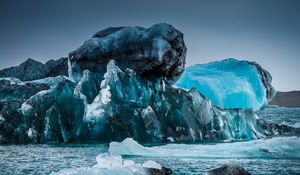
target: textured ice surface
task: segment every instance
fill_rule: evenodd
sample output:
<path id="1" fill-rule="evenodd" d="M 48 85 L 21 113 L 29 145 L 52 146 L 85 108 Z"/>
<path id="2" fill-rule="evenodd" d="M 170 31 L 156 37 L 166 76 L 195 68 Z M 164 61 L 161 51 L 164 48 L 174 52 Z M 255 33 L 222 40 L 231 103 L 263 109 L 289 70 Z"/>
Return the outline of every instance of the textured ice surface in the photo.
<path id="1" fill-rule="evenodd" d="M 61 81 L 65 79 L 68 79 L 68 77 L 62 76 L 57 76 L 55 77 L 49 77 L 41 79 L 34 80 L 28 81 L 20 81 L 19 79 L 11 77 L 4 78 L 0 78 L 0 81 L 3 80 L 9 81 L 10 85 L 23 85 L 23 86 L 27 84 L 42 84 L 47 85 L 51 87 L 55 86 L 56 85 Z"/>
<path id="2" fill-rule="evenodd" d="M 68 72 L 74 80 L 79 81 L 82 75 L 83 71 L 87 69 L 99 75 L 101 79 L 106 71 L 106 64 L 112 59 L 116 60 L 117 65 L 124 71 L 127 67 L 133 70 L 137 73 L 147 78 L 164 78 L 170 83 L 174 83 L 180 76 L 184 69 L 186 53 L 186 49 L 182 33 L 169 24 L 162 23 L 153 25 L 149 28 L 145 28 L 137 26 L 133 27 L 111 27 L 97 32 L 92 38 L 88 40 L 80 47 L 76 50 L 70 53 L 69 56 L 71 59 L 72 72 Z"/>
<path id="3" fill-rule="evenodd" d="M 206 98 L 194 88 L 189 91 L 173 87 L 163 79 L 159 80 L 144 79 L 131 69 L 122 70 L 117 66 L 115 61 L 111 60 L 107 66 L 107 71 L 104 75 L 103 80 L 99 82 L 99 77 L 93 72 L 85 70 L 81 79 L 77 82 L 64 78 L 57 80 L 52 78 L 57 85 L 52 85 L 50 79 L 42 80 L 37 80 L 32 84 L 41 85 L 37 82 L 51 85 L 51 88 L 34 94 L 11 111 L 3 112 L 4 122 L 0 123 L 2 142 L 38 142 L 59 141 L 63 142 L 82 141 L 120 141 L 128 137 L 132 137 L 141 142 L 187 141 L 192 142 L 204 140 L 246 140 L 262 138 L 273 135 L 284 134 L 295 134 L 295 129 L 282 125 L 270 124 L 259 118 L 252 109 L 223 109 L 215 106 Z M 10 112 L 16 119 L 17 125 L 10 125 Z M 5 87 L 2 95 L 6 96 Z M 33 134 L 28 134 L 29 129 Z M 11 132 L 15 134 L 4 134 Z"/>
<path id="4" fill-rule="evenodd" d="M 201 144 L 169 144 L 161 146 L 145 147 L 139 144 L 131 138 L 126 139 L 122 142 L 114 142 L 110 143 L 109 152 L 114 155 L 130 155 L 150 157 L 186 157 L 209 158 L 254 158 L 258 157 L 267 158 L 278 158 L 282 157 L 289 158 L 300 158 L 300 141 L 299 137 L 275 137 L 274 138 L 257 140 L 244 142 L 213 143 Z"/>
<path id="5" fill-rule="evenodd" d="M 9 81 L 10 85 L 16 84 L 17 85 L 23 85 L 24 83 L 17 78 L 11 77 L 8 77 L 4 78 L 0 78 L 0 81 L 3 80 Z"/>
<path id="6" fill-rule="evenodd" d="M 23 82 L 26 83 L 33 83 L 42 84 L 46 84 L 52 87 L 56 85 L 60 82 L 64 80 L 64 79 L 68 79 L 68 77 L 62 76 L 58 76 L 54 77 L 49 77 L 42 79 L 35 80 Z"/>
<path id="7" fill-rule="evenodd" d="M 272 96 L 267 94 L 275 93 L 273 87 L 265 82 L 271 82 L 271 75 L 260 67 L 259 68 L 254 64 L 252 64 L 247 61 L 240 61 L 233 59 L 226 59 L 226 60 L 214 62 L 206 64 L 198 64 L 186 68 L 180 79 L 176 82 L 176 86 L 187 89 L 190 89 L 194 87 L 205 96 L 212 101 L 212 103 L 223 108 L 252 108 L 256 110 L 260 109 L 263 105 L 267 103 Z"/>

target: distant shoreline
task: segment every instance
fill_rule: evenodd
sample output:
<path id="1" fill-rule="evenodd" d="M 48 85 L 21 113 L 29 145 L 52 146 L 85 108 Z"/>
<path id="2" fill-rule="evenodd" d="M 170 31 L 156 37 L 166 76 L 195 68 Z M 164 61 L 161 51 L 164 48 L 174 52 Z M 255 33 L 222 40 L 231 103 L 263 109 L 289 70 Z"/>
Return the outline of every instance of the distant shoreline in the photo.
<path id="1" fill-rule="evenodd" d="M 300 91 L 281 92 L 280 92 L 278 91 L 274 98 L 268 103 L 271 105 L 276 105 L 284 107 L 300 107 Z"/>

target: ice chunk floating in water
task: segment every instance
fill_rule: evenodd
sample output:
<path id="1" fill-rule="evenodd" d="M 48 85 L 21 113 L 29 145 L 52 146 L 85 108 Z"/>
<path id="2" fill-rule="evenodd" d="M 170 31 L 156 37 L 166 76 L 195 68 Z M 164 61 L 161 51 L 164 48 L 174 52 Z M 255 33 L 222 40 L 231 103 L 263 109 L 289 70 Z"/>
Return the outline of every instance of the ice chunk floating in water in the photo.
<path id="1" fill-rule="evenodd" d="M 88 168 L 70 169 L 62 170 L 58 172 L 50 174 L 53 175 L 148 175 L 150 174 L 147 169 L 148 168 L 152 168 L 160 170 L 162 168 L 161 165 L 153 161 L 148 161 L 142 164 L 142 165 L 131 160 L 123 160 L 121 156 L 119 155 L 111 155 L 108 153 L 102 153 L 104 154 L 99 154 L 96 159 L 97 160 L 97 164 L 92 167 Z"/>
<path id="2" fill-rule="evenodd" d="M 145 147 L 139 144 L 131 138 L 126 138 L 122 143 L 114 142 L 110 143 L 109 152 L 114 155 L 132 155 L 150 157 L 183 157 L 206 158 L 254 158 L 258 157 L 267 158 L 300 158 L 300 141 L 299 137 L 274 137 L 274 138 L 263 140 L 257 140 L 245 142 L 222 143 L 198 144 L 169 144 L 162 146 Z"/>
<path id="3" fill-rule="evenodd" d="M 214 104 L 224 108 L 252 108 L 256 110 L 259 109 L 271 99 L 272 99 L 276 92 L 271 85 L 272 78 L 269 73 L 256 63 L 252 63 L 247 61 L 239 61 L 235 59 L 228 59 L 206 64 L 197 64 L 186 68 L 181 78 L 177 81 L 176 86 L 187 89 L 190 89 L 194 87 L 205 96 L 211 100 Z"/>

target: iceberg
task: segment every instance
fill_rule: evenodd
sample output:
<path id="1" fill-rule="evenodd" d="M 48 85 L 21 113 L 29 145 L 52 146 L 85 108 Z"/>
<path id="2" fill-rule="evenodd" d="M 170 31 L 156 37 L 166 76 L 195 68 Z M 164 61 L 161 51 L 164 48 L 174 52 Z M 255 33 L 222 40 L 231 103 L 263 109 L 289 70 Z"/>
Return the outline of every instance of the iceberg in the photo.
<path id="1" fill-rule="evenodd" d="M 176 83 L 175 86 L 187 89 L 195 88 L 206 97 L 211 100 L 213 104 L 222 108 L 239 108 L 243 109 L 250 108 L 258 110 L 275 96 L 276 92 L 271 83 L 272 79 L 271 75 L 258 64 L 256 63 L 245 61 L 241 61 L 232 58 L 224 60 L 205 64 L 198 64 L 187 67 L 181 77 Z"/>
<path id="2" fill-rule="evenodd" d="M 34 143 L 57 142 L 80 142 L 99 141 L 103 142 L 120 141 L 130 137 L 142 143 L 179 142 L 191 142 L 225 140 L 246 140 L 259 139 L 281 134 L 294 135 L 299 134 L 299 129 L 265 121 L 257 115 L 256 109 L 272 96 L 271 77 L 268 73 L 258 66 L 245 61 L 227 60 L 207 65 L 200 71 L 198 65 L 188 68 L 178 83 L 174 84 L 184 70 L 186 48 L 183 39 L 183 34 L 170 25 L 166 24 L 156 24 L 147 29 L 139 27 L 131 27 L 109 28 L 99 32 L 77 49 L 69 54 L 69 58 L 58 61 L 51 61 L 47 64 L 56 73 L 60 72 L 58 68 L 63 62 L 70 67 L 61 66 L 65 75 L 67 71 L 70 77 L 58 76 L 23 81 L 13 78 L 5 78 L 0 80 L 0 112 L 1 116 L 0 129 L 0 143 Z M 214 81 L 226 81 L 231 87 L 227 87 L 226 93 L 216 87 L 210 89 L 221 94 L 220 98 L 233 91 L 238 93 L 232 97 L 240 98 L 242 93 L 250 103 L 239 102 L 245 106 L 238 108 L 228 108 L 217 105 L 206 96 L 197 85 L 199 75 L 214 75 L 214 79 L 204 81 L 208 90 Z M 238 90 L 238 85 L 246 84 L 248 94 Z M 223 103 L 230 105 L 236 104 L 234 98 L 229 98 Z M 218 71 L 219 67 L 228 70 L 226 71 Z M 178 87 L 184 81 L 186 86 Z M 252 108 L 245 108 L 247 103 Z M 33 79 L 28 74 L 28 78 Z"/>

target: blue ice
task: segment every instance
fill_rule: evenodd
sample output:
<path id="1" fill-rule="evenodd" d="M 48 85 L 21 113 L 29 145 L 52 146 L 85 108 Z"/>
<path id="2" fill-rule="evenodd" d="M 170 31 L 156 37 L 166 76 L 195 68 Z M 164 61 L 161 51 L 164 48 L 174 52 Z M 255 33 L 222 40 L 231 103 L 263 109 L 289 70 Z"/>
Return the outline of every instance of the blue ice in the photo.
<path id="1" fill-rule="evenodd" d="M 180 79 L 177 81 L 176 86 L 181 88 L 190 89 L 194 87 L 199 91 L 205 96 L 211 100 L 213 104 L 223 108 L 252 108 L 256 110 L 260 109 L 267 102 L 266 93 L 266 89 L 263 83 L 262 78 L 260 74 L 255 65 L 251 64 L 247 61 L 240 61 L 231 58 L 220 61 L 210 63 L 206 64 L 198 64 L 187 67 L 184 72 Z"/>

